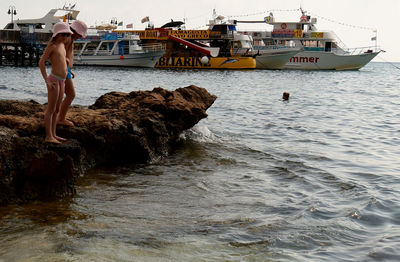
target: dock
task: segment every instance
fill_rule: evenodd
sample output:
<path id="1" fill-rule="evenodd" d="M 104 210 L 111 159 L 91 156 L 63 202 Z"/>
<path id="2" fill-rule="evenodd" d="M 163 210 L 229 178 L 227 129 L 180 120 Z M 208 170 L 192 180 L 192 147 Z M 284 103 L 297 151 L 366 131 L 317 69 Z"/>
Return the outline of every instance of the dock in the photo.
<path id="1" fill-rule="evenodd" d="M 39 62 L 41 56 L 46 46 L 52 35 L 51 33 L 34 32 L 29 28 L 24 28 L 21 30 L 0 30 L 0 66 L 4 65 L 21 66 L 37 66 Z"/>

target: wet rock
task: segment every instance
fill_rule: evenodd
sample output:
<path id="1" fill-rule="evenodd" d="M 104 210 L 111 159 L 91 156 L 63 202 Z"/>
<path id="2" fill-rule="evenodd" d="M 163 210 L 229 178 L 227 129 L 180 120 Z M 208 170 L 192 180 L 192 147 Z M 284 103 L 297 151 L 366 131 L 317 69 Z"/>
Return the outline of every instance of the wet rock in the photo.
<path id="1" fill-rule="evenodd" d="M 73 195 L 75 191 L 74 185 L 77 177 L 96 165 L 109 165 L 145 163 L 167 156 L 176 140 L 183 131 L 192 127 L 207 116 L 206 111 L 215 101 L 216 96 L 210 94 L 203 87 L 190 86 L 171 91 L 160 88 L 156 88 L 151 91 L 137 91 L 129 93 L 114 92 L 108 93 L 98 98 L 92 106 L 87 107 L 75 106 L 70 108 L 67 117 L 74 123 L 74 127 L 57 126 L 57 135 L 68 139 L 67 143 L 59 144 L 44 143 L 45 130 L 43 118 L 45 106 L 33 101 L 0 100 L 0 205 L 5 205 L 12 202 L 39 199 L 59 198 Z"/>

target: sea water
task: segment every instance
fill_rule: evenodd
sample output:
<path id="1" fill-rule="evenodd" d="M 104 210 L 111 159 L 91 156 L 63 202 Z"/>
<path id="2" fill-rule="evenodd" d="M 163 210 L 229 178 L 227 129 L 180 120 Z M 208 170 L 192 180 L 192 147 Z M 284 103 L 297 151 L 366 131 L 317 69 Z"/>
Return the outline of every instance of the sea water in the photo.
<path id="1" fill-rule="evenodd" d="M 400 261 L 400 71 L 390 64 L 374 62 L 357 71 L 272 71 L 262 70 L 240 71 L 189 70 L 185 71 L 123 68 L 76 67 L 76 93 L 75 104 L 90 105 L 102 94 L 112 91 L 150 90 L 159 87 L 171 90 L 193 84 L 204 88 L 219 97 L 207 112 L 209 116 L 181 136 L 181 144 L 172 155 L 156 163 L 107 169 L 93 169 L 78 180 L 76 197 L 52 202 L 37 202 L 0 208 L 0 261 L 288 261 Z M 36 100 L 41 103 L 47 102 L 46 89 L 38 68 L 0 67 L 0 99 Z M 290 99 L 284 102 L 281 98 L 284 91 L 290 92 Z"/>

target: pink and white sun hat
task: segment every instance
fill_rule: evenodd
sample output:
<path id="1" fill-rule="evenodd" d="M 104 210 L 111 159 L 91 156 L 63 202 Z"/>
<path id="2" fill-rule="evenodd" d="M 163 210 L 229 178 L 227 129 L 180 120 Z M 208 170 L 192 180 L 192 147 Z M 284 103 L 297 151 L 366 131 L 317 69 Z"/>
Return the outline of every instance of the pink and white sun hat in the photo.
<path id="1" fill-rule="evenodd" d="M 59 22 L 55 24 L 53 28 L 53 33 L 52 37 L 56 37 L 58 34 L 62 33 L 66 33 L 73 34 L 73 33 L 70 29 L 68 24 L 63 22 Z"/>
<path id="2" fill-rule="evenodd" d="M 75 32 L 83 37 L 86 35 L 87 30 L 87 26 L 84 22 L 79 20 L 75 20 L 70 26 Z"/>

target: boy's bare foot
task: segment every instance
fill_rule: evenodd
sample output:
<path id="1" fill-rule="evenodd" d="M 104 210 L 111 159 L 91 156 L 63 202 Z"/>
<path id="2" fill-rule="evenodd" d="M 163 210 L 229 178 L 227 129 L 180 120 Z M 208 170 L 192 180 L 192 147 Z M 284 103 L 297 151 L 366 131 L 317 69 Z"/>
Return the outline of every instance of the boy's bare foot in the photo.
<path id="1" fill-rule="evenodd" d="M 60 142 L 66 142 L 67 140 L 67 139 L 57 136 L 55 136 L 56 140 L 58 140 Z"/>
<path id="2" fill-rule="evenodd" d="M 73 127 L 74 125 L 74 123 L 66 119 L 62 120 L 57 122 L 58 125 L 70 126 Z"/>
<path id="3" fill-rule="evenodd" d="M 62 143 L 58 140 L 54 138 L 47 138 L 46 137 L 45 142 L 50 143 L 59 144 Z"/>

